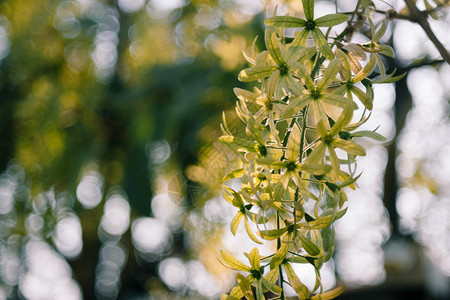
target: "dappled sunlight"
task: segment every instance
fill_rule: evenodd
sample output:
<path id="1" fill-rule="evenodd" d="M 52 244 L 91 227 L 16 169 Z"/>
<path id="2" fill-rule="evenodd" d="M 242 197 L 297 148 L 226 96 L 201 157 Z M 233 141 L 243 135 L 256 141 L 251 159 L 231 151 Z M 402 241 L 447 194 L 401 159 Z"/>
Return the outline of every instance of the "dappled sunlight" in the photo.
<path id="1" fill-rule="evenodd" d="M 42 241 L 37 240 L 27 242 L 25 249 L 26 253 L 25 264 L 26 269 L 19 279 L 19 290 L 22 295 L 28 299 L 82 299 L 81 291 L 77 283 L 71 279 L 71 271 L 70 267 L 62 257 L 48 245 Z"/>
<path id="2" fill-rule="evenodd" d="M 105 203 L 104 208 L 104 213 L 101 220 L 100 226 L 110 235 L 119 236 L 126 232 L 129 227 L 130 223 L 130 206 L 128 200 L 123 196 L 123 192 L 119 190 L 111 192 Z"/>
<path id="3" fill-rule="evenodd" d="M 172 240 L 170 232 L 162 222 L 157 219 L 141 217 L 133 221 L 131 229 L 132 233 L 133 243 L 135 247 L 140 253 L 145 260 L 153 261 L 166 254 L 172 245 Z"/>
<path id="4" fill-rule="evenodd" d="M 81 252 L 83 247 L 82 236 L 82 231 L 80 221 L 76 215 L 72 213 L 68 213 L 60 219 L 56 225 L 55 230 L 53 236 L 53 241 L 58 251 L 67 258 L 72 259 L 76 258 Z"/>
<path id="5" fill-rule="evenodd" d="M 76 194 L 77 198 L 82 205 L 86 208 L 90 209 L 95 207 L 101 202 L 103 195 L 102 189 L 103 183 L 103 179 L 101 175 L 96 171 L 96 166 L 92 164 L 92 169 L 88 168 L 85 174 L 78 185 L 76 190 Z"/>

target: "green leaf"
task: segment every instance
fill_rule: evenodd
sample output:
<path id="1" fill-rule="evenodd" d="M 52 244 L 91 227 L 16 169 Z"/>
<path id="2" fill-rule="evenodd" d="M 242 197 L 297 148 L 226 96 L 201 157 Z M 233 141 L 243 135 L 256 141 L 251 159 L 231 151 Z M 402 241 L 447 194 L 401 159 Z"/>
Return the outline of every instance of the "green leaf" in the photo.
<path id="1" fill-rule="evenodd" d="M 355 182 L 359 179 L 362 174 L 362 171 L 358 176 L 354 177 L 349 177 L 345 180 L 339 185 L 339 188 L 341 188 L 352 185 Z"/>
<path id="2" fill-rule="evenodd" d="M 372 41 L 374 42 L 378 42 L 379 40 L 384 34 L 387 28 L 387 19 L 384 19 L 380 28 L 372 37 Z"/>
<path id="3" fill-rule="evenodd" d="M 274 71 L 278 69 L 276 66 L 257 66 L 249 68 L 248 68 L 241 71 L 238 76 L 238 79 L 243 82 L 247 82 L 254 81 L 256 80 L 265 78 L 271 75 Z"/>
<path id="4" fill-rule="evenodd" d="M 338 220 L 342 218 L 346 213 L 348 209 L 348 207 L 346 207 L 346 208 L 337 212 L 336 211 L 335 217 L 333 222 Z"/>
<path id="5" fill-rule="evenodd" d="M 243 217 L 244 217 L 244 214 L 240 211 L 238 211 L 238 212 L 233 218 L 230 224 L 230 229 L 233 235 L 235 235 Z"/>
<path id="6" fill-rule="evenodd" d="M 316 26 L 319 27 L 331 27 L 339 24 L 344 22 L 348 20 L 348 16 L 347 15 L 338 13 L 339 14 L 328 14 L 318 18 L 315 21 Z"/>
<path id="7" fill-rule="evenodd" d="M 297 275 L 294 271 L 292 267 L 289 263 L 284 263 L 283 265 L 286 271 L 286 274 L 288 278 L 288 280 L 292 287 L 295 291 L 300 300 L 308 299 L 310 294 L 310 293 L 307 287 L 302 283 Z"/>
<path id="8" fill-rule="evenodd" d="M 223 261 L 224 261 L 226 266 L 230 267 L 238 271 L 243 271 L 250 272 L 251 270 L 252 269 L 241 262 L 225 251 L 223 250 L 220 251 Z"/>
<path id="9" fill-rule="evenodd" d="M 309 239 L 302 235 L 299 235 L 300 242 L 305 251 L 312 256 L 316 256 L 320 254 L 320 249 L 312 242 Z"/>
<path id="10" fill-rule="evenodd" d="M 315 295 L 310 298 L 312 300 L 328 300 L 333 299 L 339 296 L 345 290 L 345 286 L 342 286 L 329 291 L 328 291 L 324 293 Z"/>
<path id="11" fill-rule="evenodd" d="M 271 17 L 265 20 L 264 23 L 269 26 L 272 26 L 284 28 L 291 28 L 304 27 L 306 23 L 307 22 L 303 19 L 299 18 L 290 16 L 274 16 L 276 17 Z"/>
<path id="12" fill-rule="evenodd" d="M 377 79 L 372 81 L 373 84 L 388 83 L 392 83 L 396 82 L 400 80 L 407 74 L 406 72 L 400 75 L 393 77 L 391 76 L 395 73 L 395 69 L 394 72 L 382 78 Z"/>
<path id="13" fill-rule="evenodd" d="M 322 229 L 328 226 L 329 226 L 332 221 L 332 217 L 331 215 L 327 215 L 329 216 L 321 217 L 313 221 L 305 223 L 300 223 L 299 226 L 303 229 L 307 229 L 311 230 L 318 229 Z"/>
<path id="14" fill-rule="evenodd" d="M 359 131 L 351 134 L 352 137 L 366 137 L 371 138 L 378 141 L 385 141 L 387 140 L 385 137 L 378 133 L 373 131 Z"/>
<path id="15" fill-rule="evenodd" d="M 394 49 L 391 46 L 383 44 L 378 44 L 378 48 L 380 49 L 380 53 L 390 57 L 393 58 L 395 57 Z"/>
<path id="16" fill-rule="evenodd" d="M 306 19 L 309 21 L 313 20 L 314 18 L 314 0 L 303 0 L 302 2 L 303 8 L 305 15 Z"/>
<path id="17" fill-rule="evenodd" d="M 322 32 L 317 28 L 312 29 L 312 35 L 315 42 L 319 49 L 319 50 L 327 59 L 331 60 L 335 58 L 334 53 L 333 53 L 331 48 Z"/>
<path id="18" fill-rule="evenodd" d="M 265 33 L 265 43 L 268 51 L 270 55 L 277 64 L 279 66 L 285 65 L 285 61 L 284 60 L 281 52 L 280 45 L 275 28 L 271 26 L 270 26 L 266 28 Z"/>
<path id="19" fill-rule="evenodd" d="M 309 263 L 307 259 L 301 256 L 295 256 L 287 258 L 287 261 L 294 263 L 298 263 L 303 264 Z"/>
<path id="20" fill-rule="evenodd" d="M 332 145 L 345 151 L 348 153 L 353 155 L 364 156 L 366 155 L 365 149 L 363 147 L 356 143 L 352 141 L 344 140 L 339 138 L 335 138 L 332 142 Z"/>

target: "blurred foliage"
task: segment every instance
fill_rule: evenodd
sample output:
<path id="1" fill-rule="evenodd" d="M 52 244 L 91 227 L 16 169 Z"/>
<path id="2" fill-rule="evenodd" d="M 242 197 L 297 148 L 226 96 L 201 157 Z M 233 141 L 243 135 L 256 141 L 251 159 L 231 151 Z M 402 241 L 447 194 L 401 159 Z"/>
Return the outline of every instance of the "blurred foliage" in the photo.
<path id="1" fill-rule="evenodd" d="M 73 1 L 39 0 L 35 1 L 1 1 L 0 6 L 0 58 L 0 91 L 2 102 L 0 113 L 1 152 L 0 167 L 3 171 L 2 187 L 8 188 L 11 205 L 3 209 L 1 217 L 2 260 L 7 253 L 18 255 L 33 239 L 43 240 L 55 246 L 53 227 L 69 214 L 76 214 L 82 227 L 83 250 L 77 257 L 67 258 L 86 298 L 100 297 L 95 287 L 96 265 L 101 248 L 105 241 L 100 236 L 103 205 L 83 205 L 73 197 L 84 191 L 76 190 L 84 176 L 95 176 L 103 203 L 107 200 L 108 192 L 121 185 L 131 205 L 134 218 L 151 215 L 150 201 L 157 193 L 155 185 L 160 175 L 174 168 L 180 170 L 180 183 L 187 181 L 182 174 L 185 167 L 194 163 L 200 147 L 214 139 L 219 134 L 213 129 L 219 122 L 220 110 L 233 104 L 232 88 L 235 84 L 235 70 L 243 65 L 241 53 L 246 39 L 262 30 L 262 23 L 235 2 L 215 1 Z M 136 289 L 146 292 L 149 288 L 147 280 L 157 276 L 157 263 L 128 259 L 129 272 L 136 272 L 135 277 L 125 274 L 122 291 Z M 16 286 L 24 275 L 19 272 L 13 276 L 3 271 L 1 294 L 14 298 L 16 293 L 25 293 Z M 191 247 L 188 236 L 178 230 L 173 235 L 175 244 L 167 254 L 189 255 Z M 129 255 L 134 256 L 129 231 L 112 239 L 128 248 Z M 152 152 L 152 146 L 168 145 L 170 159 Z M 200 192 L 192 188 L 185 205 L 191 210 Z M 28 226 L 27 218 L 34 215 L 46 226 Z M 151 287 L 157 289 L 156 282 L 152 280 Z M 18 263 L 25 269 L 26 261 Z"/>

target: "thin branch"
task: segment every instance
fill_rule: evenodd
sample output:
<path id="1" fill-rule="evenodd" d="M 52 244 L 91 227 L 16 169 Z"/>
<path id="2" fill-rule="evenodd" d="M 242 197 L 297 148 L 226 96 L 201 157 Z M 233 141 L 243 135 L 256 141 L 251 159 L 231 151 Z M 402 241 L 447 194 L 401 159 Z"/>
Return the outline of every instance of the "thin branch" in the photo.
<path id="1" fill-rule="evenodd" d="M 443 58 L 450 65 L 450 54 L 439 40 L 432 31 L 430 26 L 427 20 L 427 14 L 418 10 L 413 0 L 404 0 L 409 9 L 412 18 L 408 20 L 415 22 L 419 24 L 436 47 Z"/>

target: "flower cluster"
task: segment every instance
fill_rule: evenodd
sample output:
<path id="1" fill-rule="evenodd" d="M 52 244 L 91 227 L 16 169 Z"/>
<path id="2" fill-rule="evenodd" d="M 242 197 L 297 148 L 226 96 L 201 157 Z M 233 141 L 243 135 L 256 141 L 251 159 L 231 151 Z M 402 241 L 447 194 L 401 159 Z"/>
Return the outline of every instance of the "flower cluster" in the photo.
<path id="1" fill-rule="evenodd" d="M 220 259 L 226 266 L 250 274 L 246 277 L 239 273 L 236 285 L 228 295 L 222 295 L 222 299 L 265 299 L 265 293 L 271 292 L 284 299 L 283 284 L 291 285 L 300 299 L 332 299 L 343 291 L 342 286 L 324 293 L 320 277 L 320 267 L 331 258 L 334 250 L 334 232 L 331 224 L 345 214 L 346 193 L 344 187 L 354 188 L 359 175 L 355 174 L 357 157 L 366 155 L 365 149 L 356 141 L 360 136 L 381 140 L 385 139 L 374 131 L 356 131 L 370 116 L 373 105 L 373 93 L 372 84 L 397 81 L 401 76 L 386 75 L 380 54 L 393 55 L 391 47 L 377 43 L 386 29 L 386 21 L 375 27 L 368 12 L 366 16 L 372 30 L 372 41 L 364 46 L 344 41 L 345 31 L 329 43 L 330 38 L 322 33 L 319 27 L 331 27 L 349 20 L 348 14 L 333 14 L 314 19 L 314 0 L 302 0 L 306 20 L 290 16 L 277 16 L 267 19 L 264 40 L 267 49 L 257 54 L 254 45 L 252 53 L 243 53 L 251 66 L 239 72 L 239 80 L 245 82 L 258 81 L 258 86 L 251 91 L 235 88 L 237 98 L 236 115 L 241 125 L 238 129 L 228 126 L 225 115 L 222 126 L 223 136 L 219 139 L 230 146 L 237 154 L 240 160 L 239 168 L 232 169 L 224 179 L 223 197 L 238 210 L 231 223 L 231 233 L 236 234 L 239 225 L 244 221 L 246 232 L 255 243 L 261 244 L 265 240 L 278 242 L 276 252 L 266 257 L 261 257 L 256 247 L 247 254 L 251 266 L 245 265 L 223 250 Z M 309 291 L 294 271 L 291 264 L 306 263 L 315 267 L 317 280 L 313 290 Z M 284 36 L 284 28 L 304 28 L 291 38 Z M 237 191 L 226 185 L 228 181 L 237 178 L 241 181 L 241 188 Z M 363 109 L 359 121 L 353 122 L 354 110 Z M 368 77 L 378 65 L 380 78 Z M 365 12 L 364 7 L 359 7 L 361 13 Z M 346 30 L 352 26 L 350 20 Z"/>

